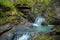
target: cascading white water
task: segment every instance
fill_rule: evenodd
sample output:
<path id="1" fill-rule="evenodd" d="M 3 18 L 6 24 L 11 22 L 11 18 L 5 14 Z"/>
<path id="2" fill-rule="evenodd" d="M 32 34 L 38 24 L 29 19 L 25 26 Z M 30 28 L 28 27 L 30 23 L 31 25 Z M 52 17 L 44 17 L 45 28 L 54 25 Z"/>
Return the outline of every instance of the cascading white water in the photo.
<path id="1" fill-rule="evenodd" d="M 40 17 L 38 16 L 33 24 L 33 26 L 36 26 L 32 29 L 37 32 L 46 33 L 51 32 L 51 28 L 53 28 L 53 25 L 49 25 L 45 26 L 41 25 L 42 22 L 46 22 L 45 19 L 46 18 Z"/>
<path id="2" fill-rule="evenodd" d="M 31 33 L 27 32 L 25 33 L 20 37 L 16 40 L 28 40 L 29 36 L 30 38 L 30 34 Z"/>
<path id="3" fill-rule="evenodd" d="M 33 26 L 41 26 L 41 23 L 46 21 L 45 20 L 43 17 L 40 17 L 38 16 L 33 24 Z"/>

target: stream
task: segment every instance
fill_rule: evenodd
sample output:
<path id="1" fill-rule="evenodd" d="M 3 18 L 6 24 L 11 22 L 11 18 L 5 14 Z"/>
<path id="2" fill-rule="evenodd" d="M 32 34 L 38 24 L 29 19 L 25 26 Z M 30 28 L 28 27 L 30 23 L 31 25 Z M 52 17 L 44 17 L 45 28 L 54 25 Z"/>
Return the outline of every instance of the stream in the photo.
<path id="1" fill-rule="evenodd" d="M 40 32 L 42 34 L 47 33 L 53 31 L 51 30 L 53 27 L 53 25 L 49 25 L 45 26 L 41 25 L 41 23 L 46 21 L 45 18 L 41 17 L 37 16 L 39 17 L 36 17 L 35 22 L 33 24 L 32 22 L 33 28 L 29 29 L 28 28 L 24 28 L 24 29 L 28 29 L 25 33 L 24 32 L 22 36 L 17 38 L 17 40 L 29 40 L 29 39 L 31 32 Z M 23 29 L 22 27 L 21 29 Z"/>

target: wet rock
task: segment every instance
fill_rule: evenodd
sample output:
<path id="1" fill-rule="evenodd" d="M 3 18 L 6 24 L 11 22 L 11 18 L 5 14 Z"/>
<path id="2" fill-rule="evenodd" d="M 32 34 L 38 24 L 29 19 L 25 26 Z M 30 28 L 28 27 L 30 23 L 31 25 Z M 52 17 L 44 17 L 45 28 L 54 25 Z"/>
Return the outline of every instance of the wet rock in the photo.
<path id="1" fill-rule="evenodd" d="M 0 40 L 11 40 L 14 34 L 10 33 L 11 32 L 8 32 L 4 33 L 4 34 L 0 36 Z"/>
<path id="2" fill-rule="evenodd" d="M 47 22 L 42 22 L 41 25 L 46 26 L 48 25 Z"/>
<path id="3" fill-rule="evenodd" d="M 7 29 L 9 29 L 11 25 L 10 24 L 9 22 L 8 24 L 7 24 L 0 26 L 0 33 Z"/>
<path id="4" fill-rule="evenodd" d="M 13 23 L 7 23 L 9 24 L 2 25 L 1 28 L 3 30 L 0 30 L 1 31 L 3 32 L 0 32 L 0 40 L 12 40 L 14 35 L 14 33 L 13 35 L 14 31 L 13 32 L 12 34 L 11 30 L 13 30 L 16 28 L 13 26 L 17 26 Z"/>
<path id="5" fill-rule="evenodd" d="M 0 36 L 7 32 L 11 30 L 15 24 L 10 23 L 0 26 Z"/>

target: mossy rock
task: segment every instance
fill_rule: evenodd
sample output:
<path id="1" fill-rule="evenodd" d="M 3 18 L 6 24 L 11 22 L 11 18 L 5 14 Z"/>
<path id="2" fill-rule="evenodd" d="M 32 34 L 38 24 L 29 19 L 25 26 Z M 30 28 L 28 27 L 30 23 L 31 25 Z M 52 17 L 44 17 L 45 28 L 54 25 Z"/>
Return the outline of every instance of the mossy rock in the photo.
<path id="1" fill-rule="evenodd" d="M 53 40 L 53 38 L 52 37 L 47 35 L 42 34 L 40 35 L 36 38 L 34 39 L 37 40 Z"/>

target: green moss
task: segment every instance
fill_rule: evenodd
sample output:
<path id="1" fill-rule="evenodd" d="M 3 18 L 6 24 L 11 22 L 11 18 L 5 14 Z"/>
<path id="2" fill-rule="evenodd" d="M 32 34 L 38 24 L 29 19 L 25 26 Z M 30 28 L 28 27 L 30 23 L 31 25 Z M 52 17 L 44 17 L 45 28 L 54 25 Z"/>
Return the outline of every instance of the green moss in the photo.
<path id="1" fill-rule="evenodd" d="M 15 3 L 23 5 L 23 4 L 27 4 L 29 8 L 30 7 L 31 7 L 36 3 L 32 0 L 15 0 Z"/>
<path id="2" fill-rule="evenodd" d="M 10 7 L 12 10 L 5 13 L 3 13 L 0 8 L 0 12 L 2 12 L 2 13 L 1 15 L 0 13 L 0 18 L 2 17 L 2 19 L 0 19 L 2 22 L 3 19 L 6 19 L 1 16 L 4 16 L 13 15 L 11 16 L 15 15 L 27 17 L 28 16 L 26 16 L 22 13 L 18 11 L 15 7 L 16 4 L 22 4 L 20 5 L 27 4 L 28 7 L 31 7 L 31 12 L 35 14 L 36 16 L 37 13 L 41 13 L 41 10 L 45 10 L 47 12 L 45 14 L 47 21 L 49 22 L 54 19 L 52 18 L 51 18 L 48 16 L 46 16 L 47 15 L 55 16 L 55 14 L 53 10 L 53 7 L 51 7 L 52 5 L 52 1 L 50 0 L 37 0 L 39 1 L 35 0 L 15 0 L 12 2 L 8 0 L 0 0 L 0 4 L 1 4 L 5 6 Z M 34 6 L 38 6 L 35 8 L 37 8 L 35 11 Z M 50 5 L 51 5 L 51 6 L 50 7 Z"/>
<path id="3" fill-rule="evenodd" d="M 12 22 L 18 23 L 19 22 L 18 18 L 17 20 L 15 16 L 8 16 L 10 17 L 6 17 L 0 18 L 0 24 L 10 23 L 9 22 L 11 23 Z"/>
<path id="4" fill-rule="evenodd" d="M 50 36 L 46 35 L 41 34 L 43 35 L 41 35 L 34 39 L 37 40 L 52 40 L 54 39 Z"/>
<path id="5" fill-rule="evenodd" d="M 13 3 L 8 0 L 0 0 L 0 4 L 7 6 L 14 9 L 14 7 Z"/>

